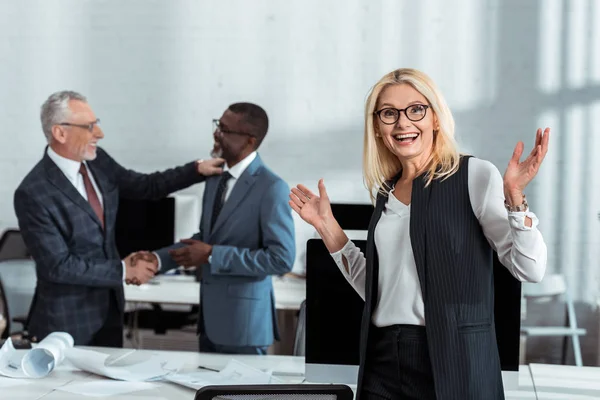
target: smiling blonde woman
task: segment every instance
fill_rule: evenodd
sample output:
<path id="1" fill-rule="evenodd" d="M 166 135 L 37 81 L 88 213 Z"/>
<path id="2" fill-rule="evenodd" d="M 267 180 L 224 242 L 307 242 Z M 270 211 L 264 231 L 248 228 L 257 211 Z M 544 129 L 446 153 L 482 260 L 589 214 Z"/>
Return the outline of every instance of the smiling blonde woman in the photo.
<path id="1" fill-rule="evenodd" d="M 398 69 L 387 74 L 373 87 L 366 103 L 363 163 L 364 179 L 375 205 L 368 233 L 367 249 L 364 255 L 348 238 L 333 216 L 323 180 L 318 182 L 318 195 L 301 184 L 291 190 L 290 205 L 303 219 L 317 230 L 344 275 L 365 302 L 361 334 L 360 361 L 357 399 L 392 399 L 495 400 L 504 399 L 501 371 L 495 333 L 492 254 L 495 250 L 503 265 L 520 281 L 539 282 L 545 274 L 547 249 L 538 227 L 538 219 L 528 208 L 524 190 L 537 173 L 547 152 L 550 130 L 537 130 L 534 149 L 522 162 L 523 142 L 517 144 L 503 177 L 492 163 L 459 153 L 454 137 L 454 120 L 441 92 L 427 75 L 414 69 Z"/>

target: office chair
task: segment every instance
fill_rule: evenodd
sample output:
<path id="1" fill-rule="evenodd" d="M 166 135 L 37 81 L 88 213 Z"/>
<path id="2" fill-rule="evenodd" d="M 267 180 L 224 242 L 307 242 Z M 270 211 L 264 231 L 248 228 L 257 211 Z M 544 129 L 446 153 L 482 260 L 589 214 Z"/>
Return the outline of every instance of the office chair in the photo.
<path id="1" fill-rule="evenodd" d="M 22 236 L 19 230 L 15 229 L 6 229 L 0 238 L 0 261 L 6 260 L 19 259 L 25 259 L 30 258 L 30 255 L 23 240 Z"/>
<path id="2" fill-rule="evenodd" d="M 521 326 L 521 333 L 528 337 L 550 336 L 563 338 L 562 355 L 562 364 L 566 364 L 566 360 L 568 345 L 567 338 L 571 338 L 575 362 L 575 366 L 583 366 L 579 337 L 586 335 L 587 330 L 577 326 L 577 320 L 574 306 L 565 277 L 561 274 L 546 275 L 542 281 L 534 284 L 528 283 L 523 283 L 523 296 L 527 299 L 534 300 L 538 299 L 541 300 L 563 295 L 565 304 L 565 322 L 564 326 Z"/>
<path id="3" fill-rule="evenodd" d="M 346 385 L 336 384 L 274 384 L 272 385 L 238 385 L 206 386 L 200 389 L 196 393 L 195 400 L 261 400 L 265 399 L 282 400 L 301 400 L 305 399 L 316 400 L 353 400 L 354 394 L 350 387 Z"/>
<path id="4" fill-rule="evenodd" d="M 34 261 L 29 259 L 16 259 L 0 261 L 0 279 L 3 284 L 3 292 L 6 305 L 10 319 L 5 316 L 9 325 L 12 323 L 18 323 L 22 325 L 22 331 L 27 331 L 27 320 L 33 301 L 37 279 Z M 9 334 L 15 333 L 7 329 Z"/>
<path id="5" fill-rule="evenodd" d="M 305 356 L 306 328 L 306 300 L 303 300 L 299 309 L 293 349 L 293 356 Z"/>
<path id="6" fill-rule="evenodd" d="M 10 319 L 8 305 L 4 291 L 2 281 L 0 278 L 0 316 L 2 317 L 0 320 L 0 339 L 7 339 L 10 329 Z"/>
<path id="7" fill-rule="evenodd" d="M 0 316 L 2 317 L 0 320 L 0 348 L 2 348 L 7 339 L 10 338 L 15 349 L 32 349 L 31 341 L 26 331 L 11 332 L 11 321 L 10 312 L 3 284 L 0 277 Z M 14 322 L 14 318 L 11 320 Z"/>

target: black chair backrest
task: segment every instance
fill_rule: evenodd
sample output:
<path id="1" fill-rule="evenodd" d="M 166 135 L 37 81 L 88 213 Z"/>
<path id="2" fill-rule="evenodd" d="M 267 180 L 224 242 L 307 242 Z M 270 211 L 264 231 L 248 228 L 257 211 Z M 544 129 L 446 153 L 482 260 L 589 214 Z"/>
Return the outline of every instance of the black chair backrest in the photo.
<path id="1" fill-rule="evenodd" d="M 15 229 L 6 229 L 0 238 L 0 261 L 6 260 L 17 259 L 25 259 L 30 257 L 30 255 L 25 244 L 25 243 L 19 230 Z"/>
<path id="2" fill-rule="evenodd" d="M 346 385 L 336 384 L 271 384 L 267 385 L 240 385 L 206 386 L 200 389 L 196 393 L 195 400 L 216 400 L 220 399 L 241 400 L 257 399 L 258 395 L 260 399 L 295 400 L 301 400 L 305 399 L 316 400 L 353 400 L 354 396 L 353 392 L 350 387 Z"/>
<path id="3" fill-rule="evenodd" d="M 298 318 L 295 335 L 293 350 L 293 356 L 305 356 L 306 318 L 306 299 L 302 301 L 298 314 Z"/>
<path id="4" fill-rule="evenodd" d="M 5 322 L 6 326 L 3 332 L 0 332 L 0 339 L 7 339 L 11 328 L 10 325 L 10 317 L 8 308 L 8 304 L 5 293 L 1 278 L 0 279 L 0 312 Z"/>

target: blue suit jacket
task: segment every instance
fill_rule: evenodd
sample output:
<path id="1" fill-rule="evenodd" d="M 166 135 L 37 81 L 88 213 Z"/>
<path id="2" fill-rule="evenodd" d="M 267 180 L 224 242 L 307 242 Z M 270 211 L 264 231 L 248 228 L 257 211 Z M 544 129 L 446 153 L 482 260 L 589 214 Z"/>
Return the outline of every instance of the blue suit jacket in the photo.
<path id="1" fill-rule="evenodd" d="M 96 159 L 87 163 L 102 194 L 104 206 L 105 230 L 101 228 L 100 222 L 90 205 L 45 152 L 43 158 L 22 181 L 14 194 L 14 205 L 19 225 L 25 242 L 36 263 L 37 281 L 36 292 L 30 315 L 29 332 L 41 339 L 53 331 L 65 331 L 72 335 L 76 345 L 87 345 L 107 318 L 110 296 L 115 296 L 121 313 L 124 307 L 122 257 L 127 255 L 119 255 L 115 243 L 115 226 L 119 197 L 138 199 L 157 199 L 205 179 L 197 173 L 195 163 L 153 174 L 142 174 L 123 168 L 99 147 Z"/>
<path id="2" fill-rule="evenodd" d="M 274 339 L 279 339 L 275 309 L 275 302 L 271 275 L 281 275 L 291 271 L 295 257 L 294 225 L 289 204 L 289 187 L 285 182 L 266 167 L 258 155 L 235 184 L 217 219 L 211 233 L 210 223 L 219 176 L 211 177 L 206 180 L 200 229 L 192 238 L 213 245 L 211 264 L 202 265 L 201 298 L 204 332 L 213 343 L 221 345 L 258 347 L 271 345 Z M 156 252 L 161 259 L 161 272 L 177 266 L 168 253 L 168 249 L 181 247 L 181 243 Z"/>

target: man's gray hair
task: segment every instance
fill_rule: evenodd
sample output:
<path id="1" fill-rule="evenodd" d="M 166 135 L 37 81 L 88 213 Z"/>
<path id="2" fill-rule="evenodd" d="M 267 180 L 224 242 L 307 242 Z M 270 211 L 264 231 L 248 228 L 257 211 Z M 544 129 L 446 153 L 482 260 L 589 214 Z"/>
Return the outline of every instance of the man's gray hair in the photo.
<path id="1" fill-rule="evenodd" d="M 85 102 L 87 103 L 87 99 L 82 95 L 73 91 L 61 91 L 52 94 L 44 103 L 42 106 L 40 115 L 43 132 L 47 139 L 48 143 L 50 143 L 52 138 L 52 127 L 57 124 L 64 122 L 66 122 L 71 112 L 69 105 L 69 101 L 74 100 Z"/>

